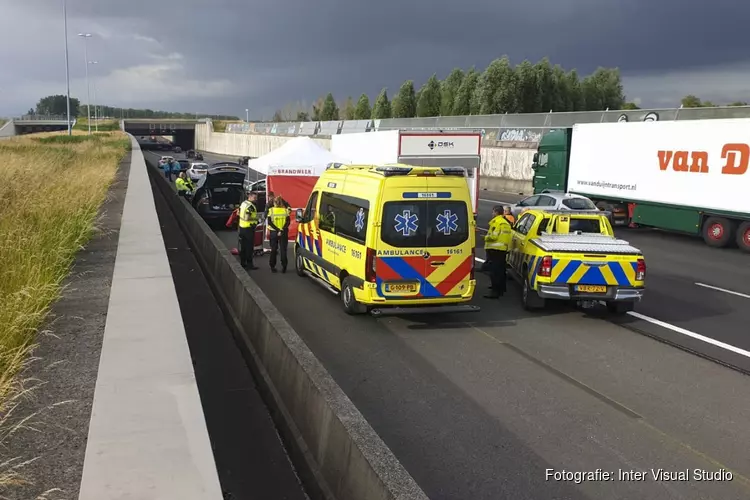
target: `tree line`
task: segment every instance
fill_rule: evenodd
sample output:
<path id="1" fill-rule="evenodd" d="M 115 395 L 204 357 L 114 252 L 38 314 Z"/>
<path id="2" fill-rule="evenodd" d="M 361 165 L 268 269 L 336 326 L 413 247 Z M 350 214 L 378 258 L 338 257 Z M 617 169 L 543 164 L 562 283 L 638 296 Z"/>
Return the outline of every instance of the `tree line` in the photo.
<path id="1" fill-rule="evenodd" d="M 710 101 L 703 101 L 695 95 L 687 95 L 681 99 L 681 103 L 682 107 L 688 108 L 711 107 L 716 107 L 717 105 Z M 748 103 L 743 101 L 737 101 L 730 103 L 724 106 L 748 106 Z"/>
<path id="2" fill-rule="evenodd" d="M 206 115 L 200 114 L 171 112 L 147 109 L 124 108 L 102 105 L 96 105 L 97 116 L 115 119 L 128 118 L 179 119 L 193 119 L 197 116 L 201 118 L 210 118 L 216 120 L 239 120 L 238 116 L 220 115 Z M 37 103 L 35 108 L 28 109 L 27 115 L 67 115 L 67 99 L 65 95 L 52 95 L 41 98 Z M 86 104 L 81 104 L 78 98 L 70 97 L 70 108 L 71 116 L 80 117 L 86 117 L 88 113 Z M 95 116 L 93 104 L 91 110 L 91 117 Z"/>
<path id="3" fill-rule="evenodd" d="M 290 105 L 275 113 L 273 121 L 326 121 L 344 119 L 376 119 L 523 113 L 603 110 L 637 106 L 626 102 L 619 70 L 615 68 L 599 68 L 591 75 L 580 78 L 576 70 L 565 71 L 560 65 L 552 65 L 547 57 L 534 64 L 527 60 L 513 66 L 506 55 L 491 62 L 482 73 L 472 67 L 467 72 L 457 67 L 442 81 L 434 74 L 417 90 L 413 80 L 406 80 L 391 100 L 386 87 L 382 89 L 372 104 L 367 94 L 362 94 L 356 102 L 350 97 L 338 104 L 331 93 L 317 100 L 310 109 L 301 109 L 300 104 Z"/>

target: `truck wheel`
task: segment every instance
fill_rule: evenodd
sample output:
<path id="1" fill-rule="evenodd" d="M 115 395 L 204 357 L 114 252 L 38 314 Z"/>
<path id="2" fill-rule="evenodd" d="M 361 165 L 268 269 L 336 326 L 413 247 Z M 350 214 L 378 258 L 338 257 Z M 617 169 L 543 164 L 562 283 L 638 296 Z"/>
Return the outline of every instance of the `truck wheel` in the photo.
<path id="1" fill-rule="evenodd" d="M 354 294 L 352 280 L 350 277 L 346 277 L 343 281 L 340 296 L 341 297 L 345 312 L 350 315 L 364 314 L 367 310 L 366 307 L 358 303 Z"/>
<path id="2" fill-rule="evenodd" d="M 725 218 L 717 217 L 708 217 L 705 221 L 702 228 L 703 238 L 706 244 L 712 247 L 719 248 L 726 247 L 731 240 L 734 228 L 731 221 Z"/>
<path id="3" fill-rule="evenodd" d="M 295 247 L 295 266 L 296 272 L 300 277 L 304 277 L 306 273 L 305 272 L 304 261 L 300 251 L 299 247 Z"/>
<path id="4" fill-rule="evenodd" d="M 544 308 L 546 303 L 545 299 L 541 298 L 536 291 L 533 290 L 528 280 L 528 275 L 524 273 L 525 276 L 522 285 L 522 304 L 524 309 L 531 311 Z"/>
<path id="5" fill-rule="evenodd" d="M 622 315 L 634 310 L 635 302 L 606 302 L 607 308 L 610 313 L 618 315 Z"/>
<path id="6" fill-rule="evenodd" d="M 736 241 L 737 245 L 741 250 L 745 252 L 750 253 L 750 222 L 746 221 L 739 225 L 736 234 Z"/>

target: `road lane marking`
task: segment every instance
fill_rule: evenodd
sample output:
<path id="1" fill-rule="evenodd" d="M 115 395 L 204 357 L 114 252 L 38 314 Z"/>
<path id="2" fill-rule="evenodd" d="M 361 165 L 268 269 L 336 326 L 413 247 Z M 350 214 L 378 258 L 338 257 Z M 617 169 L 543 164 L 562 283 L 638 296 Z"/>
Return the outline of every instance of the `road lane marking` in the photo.
<path id="1" fill-rule="evenodd" d="M 481 263 L 484 263 L 485 261 L 486 260 L 476 257 L 475 256 L 475 261 L 477 261 Z"/>
<path id="2" fill-rule="evenodd" d="M 636 312 L 631 311 L 626 314 L 642 320 L 672 331 L 729 351 L 745 357 L 750 358 L 750 351 L 745 350 L 729 344 L 696 333 L 691 331 L 659 320 Z"/>
<path id="3" fill-rule="evenodd" d="M 714 290 L 723 292 L 729 294 L 745 298 L 750 299 L 750 295 L 718 287 L 702 283 L 696 282 L 695 285 L 706 288 Z"/>

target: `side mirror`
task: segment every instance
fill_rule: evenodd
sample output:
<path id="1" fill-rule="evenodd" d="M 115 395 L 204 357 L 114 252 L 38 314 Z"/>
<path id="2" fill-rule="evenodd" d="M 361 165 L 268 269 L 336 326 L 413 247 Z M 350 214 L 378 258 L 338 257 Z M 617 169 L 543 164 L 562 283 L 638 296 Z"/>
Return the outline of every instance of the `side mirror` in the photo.
<path id="1" fill-rule="evenodd" d="M 296 220 L 298 223 L 303 221 L 304 215 L 303 209 L 297 209 L 296 212 Z"/>
<path id="2" fill-rule="evenodd" d="M 537 163 L 538 163 L 539 158 L 539 154 L 537 153 L 536 152 L 533 156 L 532 162 L 536 164 Z"/>

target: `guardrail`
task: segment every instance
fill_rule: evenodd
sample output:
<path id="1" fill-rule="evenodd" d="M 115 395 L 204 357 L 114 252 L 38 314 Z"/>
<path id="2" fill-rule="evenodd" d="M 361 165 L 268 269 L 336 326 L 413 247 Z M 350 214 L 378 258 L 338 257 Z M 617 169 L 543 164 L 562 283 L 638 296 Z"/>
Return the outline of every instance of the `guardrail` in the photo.
<path id="1" fill-rule="evenodd" d="M 495 140 L 535 142 L 545 131 L 550 129 L 570 127 L 577 123 L 591 123 L 639 121 L 661 121 L 740 118 L 750 118 L 750 106 L 728 106 L 707 108 L 665 108 L 642 110 L 616 110 L 489 115 L 453 116 L 401 119 L 320 121 L 314 122 L 292 122 L 232 123 L 227 125 L 226 132 L 274 135 L 283 135 L 328 136 L 347 133 L 364 132 L 379 130 L 480 130 L 486 138 Z"/>
<path id="2" fill-rule="evenodd" d="M 68 118 L 64 115 L 24 115 L 13 120 L 18 121 L 61 121 L 65 122 Z M 72 117 L 71 119 L 71 123 L 75 121 Z"/>

